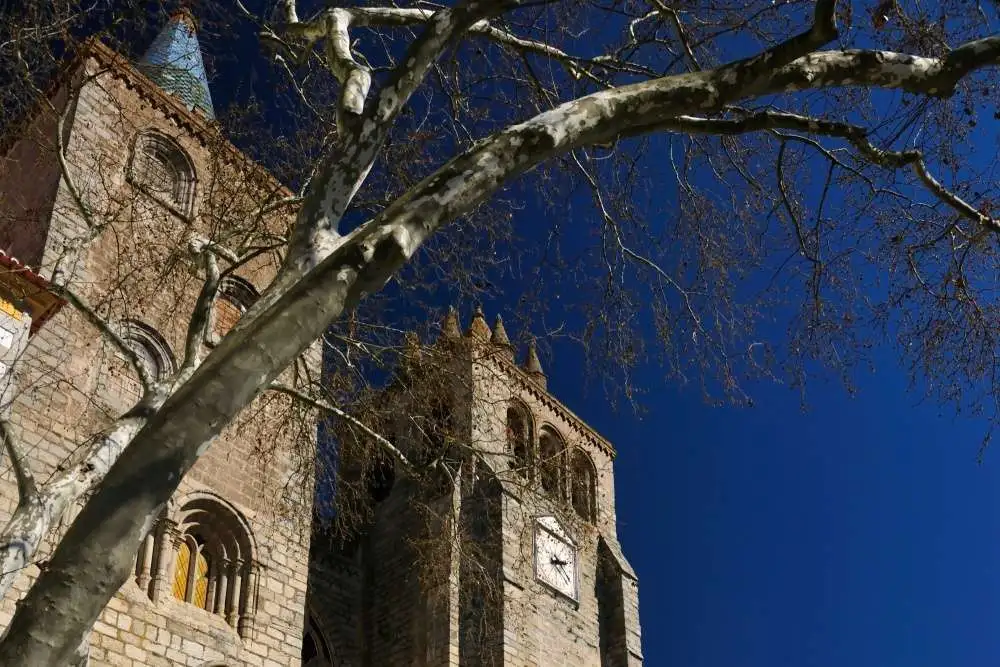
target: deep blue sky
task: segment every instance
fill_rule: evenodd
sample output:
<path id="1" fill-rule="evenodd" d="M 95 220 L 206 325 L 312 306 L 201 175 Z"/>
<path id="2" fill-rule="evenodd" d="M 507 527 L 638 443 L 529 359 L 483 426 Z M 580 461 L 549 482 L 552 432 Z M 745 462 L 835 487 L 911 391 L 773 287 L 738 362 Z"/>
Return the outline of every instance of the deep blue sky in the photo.
<path id="1" fill-rule="evenodd" d="M 578 376 L 554 362 L 551 389 L 616 444 L 619 532 L 626 552 L 640 578 L 640 599 L 647 664 L 698 667 L 797 665 L 875 667 L 891 665 L 994 665 L 1000 652 L 1000 635 L 991 630 L 1000 613 L 1000 485 L 996 481 L 997 452 L 987 452 L 983 465 L 976 464 L 982 426 L 941 416 L 930 406 L 916 406 L 892 358 L 886 358 L 877 376 L 864 377 L 854 400 L 839 385 L 811 386 L 811 410 L 802 412 L 797 393 L 775 386 L 756 392 L 754 409 L 706 407 L 697 391 L 666 386 L 651 372 L 647 378 L 649 415 L 642 419 L 609 410 L 603 400 L 580 394 Z"/>
<path id="2" fill-rule="evenodd" d="M 649 412 L 641 419 L 625 408 L 613 412 L 600 389 L 583 393 L 578 348 L 556 344 L 547 364 L 551 391 L 617 445 L 618 528 L 626 553 L 638 573 L 646 664 L 652 667 L 894 666 L 994 665 L 1000 652 L 1000 635 L 992 630 L 1000 611 L 1000 485 L 997 481 L 998 452 L 987 452 L 983 465 L 976 462 L 983 425 L 943 415 L 906 392 L 906 383 L 893 354 L 882 354 L 876 375 L 859 375 L 857 397 L 852 399 L 838 383 L 809 385 L 809 411 L 801 410 L 799 393 L 775 384 L 756 387 L 754 408 L 710 408 L 697 389 L 666 384 L 657 368 L 642 369 L 636 381 L 649 392 L 642 400 Z M 213 94 L 224 103 L 227 91 L 215 80 Z"/>

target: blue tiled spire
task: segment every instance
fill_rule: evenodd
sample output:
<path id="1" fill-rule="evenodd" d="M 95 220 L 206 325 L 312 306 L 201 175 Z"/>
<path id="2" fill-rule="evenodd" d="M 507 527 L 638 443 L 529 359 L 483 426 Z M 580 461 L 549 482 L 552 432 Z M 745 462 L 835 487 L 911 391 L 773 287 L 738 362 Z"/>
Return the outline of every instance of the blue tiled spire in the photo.
<path id="1" fill-rule="evenodd" d="M 215 118 L 214 111 L 205 68 L 193 18 L 188 11 L 182 10 L 174 13 L 137 65 L 139 70 L 164 90 L 180 99 L 190 110 L 199 109 L 209 118 Z"/>

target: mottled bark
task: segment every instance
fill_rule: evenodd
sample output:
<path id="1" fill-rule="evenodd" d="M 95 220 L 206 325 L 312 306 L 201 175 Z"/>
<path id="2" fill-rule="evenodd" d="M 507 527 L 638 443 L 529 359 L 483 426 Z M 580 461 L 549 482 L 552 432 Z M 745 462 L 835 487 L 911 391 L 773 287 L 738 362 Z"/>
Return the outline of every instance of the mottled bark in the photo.
<path id="1" fill-rule="evenodd" d="M 104 477 L 132 439 L 145 423 L 149 415 L 162 405 L 164 396 L 160 395 L 142 404 L 117 422 L 113 428 L 97 439 L 80 462 L 57 475 L 46 484 L 32 493 L 24 494 L 11 518 L 0 532 L 0 597 L 6 595 L 23 570 L 32 560 L 43 541 L 66 514 L 69 508 Z"/>
<path id="2" fill-rule="evenodd" d="M 962 46 L 944 58 L 926 58 L 882 51 L 812 51 L 833 37 L 832 2 L 820 2 L 816 27 L 754 58 L 711 70 L 670 76 L 598 92 L 561 105 L 488 138 L 454 159 L 398 199 L 374 220 L 341 238 L 336 227 L 384 140 L 390 124 L 446 43 L 483 18 L 474 11 L 440 12 L 403 61 L 407 64 L 359 117 L 338 154 L 327 156 L 306 198 L 283 276 L 225 339 L 147 421 L 103 481 L 58 546 L 45 572 L 28 594 L 0 647 L 0 664 L 65 664 L 108 600 L 128 576 L 137 547 L 183 477 L 223 428 L 339 316 L 386 282 L 432 233 L 482 202 L 513 177 L 554 156 L 585 145 L 653 131 L 677 129 L 679 123 L 699 121 L 691 114 L 714 114 L 743 99 L 798 90 L 850 85 L 902 89 L 927 95 L 948 95 L 962 76 L 994 62 L 1000 52 L 1000 38 L 990 38 Z"/>

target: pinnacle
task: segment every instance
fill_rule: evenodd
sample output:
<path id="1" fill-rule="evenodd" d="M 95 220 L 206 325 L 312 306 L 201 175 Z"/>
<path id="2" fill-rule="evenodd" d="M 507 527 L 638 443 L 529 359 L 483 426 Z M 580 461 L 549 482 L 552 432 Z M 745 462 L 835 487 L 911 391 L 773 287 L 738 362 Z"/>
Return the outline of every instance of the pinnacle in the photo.
<path id="1" fill-rule="evenodd" d="M 541 366 L 540 360 L 537 353 L 536 344 L 533 340 L 529 345 L 527 356 L 524 367 L 527 372 L 533 379 L 544 387 L 546 384 L 546 376 Z"/>
<path id="2" fill-rule="evenodd" d="M 510 340 L 503 324 L 502 317 L 498 314 L 495 319 L 494 327 L 490 339 L 493 344 L 503 346 L 510 346 L 511 344 Z"/>
<path id="3" fill-rule="evenodd" d="M 419 336 L 414 332 L 410 331 L 405 334 L 404 339 L 404 345 L 403 352 L 406 357 L 417 361 L 421 355 L 421 348 Z"/>
<path id="4" fill-rule="evenodd" d="M 490 336 L 490 329 L 486 322 L 484 314 L 481 306 L 477 306 L 474 316 L 466 333 L 466 336 L 472 337 L 483 340 L 489 340 Z"/>
<path id="5" fill-rule="evenodd" d="M 511 343 L 508 335 L 503 324 L 502 319 L 499 314 L 496 317 L 494 327 L 490 339 L 491 343 L 496 349 L 499 356 L 509 362 L 514 362 L 514 347 Z"/>
<path id="6" fill-rule="evenodd" d="M 442 334 L 444 338 L 456 339 L 461 337 L 461 329 L 456 309 L 452 305 L 448 311 L 442 324 Z"/>

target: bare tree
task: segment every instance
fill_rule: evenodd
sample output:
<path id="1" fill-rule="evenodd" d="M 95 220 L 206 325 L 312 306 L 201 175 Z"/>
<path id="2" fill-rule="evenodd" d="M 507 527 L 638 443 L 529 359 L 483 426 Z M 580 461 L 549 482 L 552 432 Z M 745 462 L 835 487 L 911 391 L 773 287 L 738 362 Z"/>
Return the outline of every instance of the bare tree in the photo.
<path id="1" fill-rule="evenodd" d="M 326 128 L 316 159 L 290 178 L 303 187 L 275 280 L 226 338 L 202 358 L 193 342 L 180 374 L 165 384 L 144 380 L 143 409 L 128 412 L 82 460 L 88 476 L 72 478 L 65 492 L 20 478 L 25 500 L 0 542 L 37 545 L 68 504 L 97 486 L 21 605 L 0 648 L 0 663 L 63 665 L 128 573 L 136 547 L 184 475 L 217 435 L 324 334 L 338 352 L 363 350 L 358 323 L 376 323 L 380 291 L 394 276 L 446 279 L 453 266 L 428 265 L 418 249 L 449 255 L 434 236 L 449 224 L 475 238 L 493 231 L 521 177 L 530 172 L 548 191 L 581 186 L 596 206 L 586 228 L 551 215 L 551 236 L 572 236 L 585 258 L 570 268 L 592 323 L 577 333 L 593 354 L 626 369 L 652 348 L 676 377 L 696 372 L 708 391 L 742 398 L 745 377 L 782 371 L 798 382 L 816 360 L 850 376 L 881 327 L 898 338 L 903 355 L 937 398 L 996 412 L 995 273 L 997 220 L 985 185 L 996 156 L 973 157 L 975 127 L 992 110 L 1000 37 L 993 36 L 996 8 L 954 1 L 937 3 L 802 1 L 568 2 L 462 1 L 449 5 L 333 7 L 300 19 L 294 0 L 283 0 L 266 20 L 237 2 L 231 18 L 253 22 L 274 66 L 288 75 L 289 93 Z M 246 249 L 195 240 L 190 250 L 204 263 L 208 299 L 220 264 L 237 266 Z M 315 405 L 364 430 L 387 455 L 406 456 L 329 392 Z M 796 306 L 781 341 L 762 339 L 757 332 L 771 299 Z M 550 250 L 496 242 L 508 261 L 547 255 Z M 640 319 L 656 325 L 657 341 L 641 341 L 632 333 Z M 651 186 L 671 186 L 672 196 L 645 204 Z M 198 333 L 201 306 L 195 305 L 191 331 Z M 409 152 L 415 161 L 379 160 Z M 356 211 L 361 222 L 349 226 L 344 217 Z M 15 461 L 18 446 L 4 438 Z M 765 296 L 742 298 L 749 288 Z"/>

